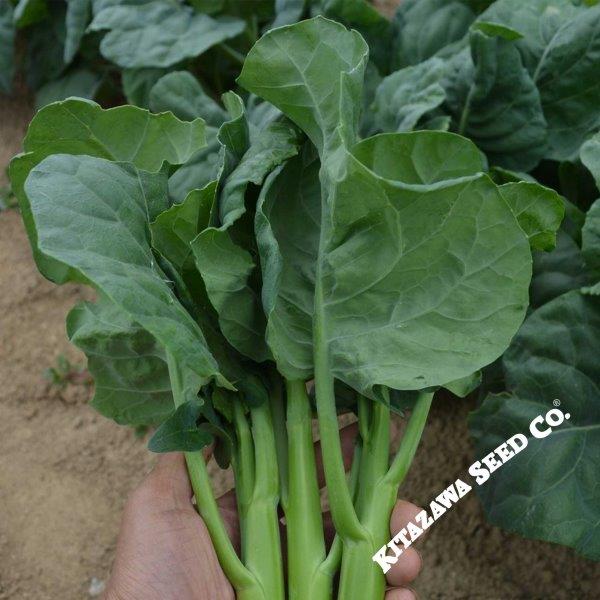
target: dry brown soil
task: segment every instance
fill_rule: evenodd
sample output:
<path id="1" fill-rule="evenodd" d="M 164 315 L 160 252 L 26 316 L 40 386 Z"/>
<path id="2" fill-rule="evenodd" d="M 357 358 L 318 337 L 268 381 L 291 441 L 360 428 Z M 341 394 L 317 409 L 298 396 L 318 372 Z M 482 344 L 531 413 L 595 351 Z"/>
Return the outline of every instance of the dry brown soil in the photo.
<path id="1" fill-rule="evenodd" d="M 76 362 L 83 360 L 67 343 L 63 322 L 68 309 L 85 294 L 78 286 L 54 287 L 37 274 L 18 212 L 0 212 L 0 600 L 82 600 L 90 597 L 91 579 L 105 580 L 109 572 L 121 510 L 129 492 L 151 467 L 153 459 L 132 432 L 104 420 L 85 405 L 91 391 L 84 385 L 71 385 L 62 390 L 51 386 L 41 375 L 62 353 Z M 538 599 L 590 600 L 600 597 L 600 581 L 597 566 L 580 558 L 566 548 L 521 539 L 486 524 L 475 494 L 471 494 L 434 526 L 422 549 L 425 567 L 416 587 L 423 599 Z M 465 421 L 472 402 L 437 402 L 415 464 L 402 491 L 403 497 L 424 505 L 464 471 L 473 459 Z M 16 151 L 31 111 L 25 98 L 0 99 L 0 166 Z M 223 474 L 215 474 L 216 488 L 223 489 L 227 482 Z"/>

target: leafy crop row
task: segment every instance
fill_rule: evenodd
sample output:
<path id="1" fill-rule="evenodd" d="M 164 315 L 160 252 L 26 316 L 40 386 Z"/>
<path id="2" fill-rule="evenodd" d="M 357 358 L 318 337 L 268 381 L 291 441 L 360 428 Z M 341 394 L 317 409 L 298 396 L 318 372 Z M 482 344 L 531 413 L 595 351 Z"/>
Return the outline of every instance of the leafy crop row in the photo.
<path id="1" fill-rule="evenodd" d="M 90 69 L 119 96 L 119 79 L 131 105 L 107 109 L 89 100 L 71 98 L 46 105 L 36 116 L 9 171 L 40 272 L 55 282 L 83 281 L 98 290 L 97 302 L 76 305 L 66 321 L 70 339 L 86 352 L 96 385 L 93 406 L 120 424 L 158 426 L 149 447 L 158 452 L 185 450 L 199 510 L 211 533 L 224 570 L 242 599 L 285 597 L 277 509 L 282 507 L 288 530 L 288 595 L 297 598 L 329 598 L 339 570 L 339 598 L 382 598 L 384 581 L 370 557 L 387 541 L 390 510 L 416 449 L 434 395 L 443 387 L 463 397 L 479 386 L 481 403 L 469 420 L 478 455 L 489 452 L 560 398 L 572 416 L 559 432 L 537 441 L 481 488 L 489 520 L 523 535 L 570 545 L 589 558 L 599 559 L 597 466 L 600 459 L 599 333 L 600 329 L 600 6 L 563 0 L 477 2 L 406 0 L 390 23 L 363 0 L 315 2 L 101 1 L 67 4 L 60 79 L 44 83 L 37 101 L 77 69 Z M 239 558 L 224 534 L 199 449 L 214 442 L 220 465 L 233 464 L 243 540 Z M 311 415 L 317 415 L 328 492 L 337 538 L 330 550 L 325 547 L 311 433 Z M 5 23 L 27 24 L 28 45 L 35 47 L 36 31 L 57 9 L 41 0 L 4 7 Z M 343 470 L 337 415 L 347 410 L 358 415 L 360 434 L 349 482 Z M 399 453 L 389 461 L 389 427 L 392 413 L 411 414 Z M 90 14 L 74 35 L 74 11 L 85 4 Z"/>

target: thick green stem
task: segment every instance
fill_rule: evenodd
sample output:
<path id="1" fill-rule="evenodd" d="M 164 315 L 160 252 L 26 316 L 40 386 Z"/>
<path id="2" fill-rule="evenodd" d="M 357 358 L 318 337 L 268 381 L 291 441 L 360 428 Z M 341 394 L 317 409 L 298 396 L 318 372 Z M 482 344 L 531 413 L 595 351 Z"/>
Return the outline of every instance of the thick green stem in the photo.
<path id="1" fill-rule="evenodd" d="M 320 566 L 320 571 L 324 573 L 332 582 L 340 566 L 342 555 L 342 542 L 340 537 L 336 534 L 326 559 Z M 354 450 L 353 460 L 348 479 L 351 495 L 355 503 L 358 493 L 358 480 L 362 451 L 362 443 L 358 440 Z"/>
<path id="2" fill-rule="evenodd" d="M 413 409 L 396 456 L 387 474 L 384 479 L 384 483 L 399 486 L 402 482 L 411 465 L 422 435 L 428 417 L 434 394 L 432 393 L 420 393 Z"/>
<path id="3" fill-rule="evenodd" d="M 363 444 L 367 442 L 370 436 L 371 410 L 371 401 L 362 395 L 358 395 L 358 423 L 359 431 Z"/>
<path id="4" fill-rule="evenodd" d="M 247 552 L 248 537 L 246 531 L 247 510 L 252 498 L 255 474 L 254 453 L 254 445 L 251 432 L 240 397 L 233 399 L 233 422 L 236 434 L 237 446 L 234 451 L 233 466 L 236 488 L 236 496 L 240 529 L 242 559 L 245 560 Z"/>
<path id="5" fill-rule="evenodd" d="M 376 550 L 376 543 L 371 539 L 358 541 L 350 541 L 343 544 L 342 555 L 342 562 L 338 595 L 338 600 L 383 600 L 386 584 L 385 577 L 379 567 L 372 562 L 372 557 Z M 389 524 L 387 531 L 389 539 Z M 383 543 L 389 541 L 386 539 Z"/>
<path id="6" fill-rule="evenodd" d="M 379 566 L 372 561 L 372 557 L 390 538 L 389 526 L 390 516 L 396 501 L 399 487 L 409 469 L 417 449 L 427 418 L 434 394 L 421 393 L 418 398 L 409 420 L 398 452 L 387 473 L 377 481 L 371 500 L 365 506 L 361 521 L 369 532 L 370 540 L 344 543 L 339 595 L 339 600 L 362 600 L 366 598 L 374 600 L 382 600 L 385 590 L 385 577 Z"/>
<path id="7" fill-rule="evenodd" d="M 262 594 L 261 588 L 253 574 L 245 567 L 238 556 L 229 536 L 213 494 L 211 483 L 204 457 L 201 451 L 184 453 L 190 480 L 196 501 L 197 508 L 210 534 L 217 556 L 226 576 L 237 592 L 239 598 L 247 600 L 267 600 Z M 176 362 L 170 353 L 166 354 L 175 406 L 177 407 L 185 402 L 181 374 Z"/>
<path id="8" fill-rule="evenodd" d="M 367 538 L 367 533 L 361 525 L 356 512 L 346 478 L 344 463 L 342 453 L 334 390 L 334 380 L 330 370 L 329 353 L 325 329 L 324 304 L 321 280 L 322 276 L 319 271 L 316 279 L 315 296 L 314 361 L 316 401 L 323 463 L 331 512 L 335 527 L 342 540 L 359 540 Z"/>
<path id="9" fill-rule="evenodd" d="M 280 490 L 279 488 L 280 503 L 285 513 L 287 507 L 289 494 L 288 490 L 289 486 L 288 481 L 288 442 L 286 428 L 286 403 L 284 398 L 282 381 L 280 376 L 277 374 L 271 378 L 272 383 L 271 385 L 270 404 L 274 429 L 279 477 Z"/>
<path id="10" fill-rule="evenodd" d="M 344 600 L 351 597 L 357 587 L 363 591 L 365 597 L 376 599 L 382 598 L 386 582 L 377 571 L 371 569 L 372 563 L 371 558 L 377 545 L 377 541 L 389 534 L 389 511 L 384 510 L 378 514 L 380 518 L 373 523 L 368 523 L 374 505 L 379 505 L 377 486 L 388 471 L 389 463 L 390 423 L 390 407 L 380 402 L 373 402 L 370 411 L 359 411 L 359 418 L 368 418 L 368 422 L 361 429 L 368 429 L 364 438 L 359 470 L 357 495 L 355 503 L 363 525 L 367 525 L 370 539 L 361 541 L 351 541 L 344 544 L 340 585 L 339 598 Z"/>
<path id="11" fill-rule="evenodd" d="M 289 499 L 285 512 L 287 528 L 288 568 L 288 596 L 290 600 L 328 600 L 331 596 L 332 580 L 319 571 L 326 552 L 318 482 L 312 433 L 312 413 L 304 381 L 287 381 L 287 410 Z"/>
<path id="12" fill-rule="evenodd" d="M 278 513 L 279 493 L 279 483 L 275 440 L 269 404 L 265 403 L 260 406 L 251 408 L 252 430 L 255 452 L 255 477 L 252 497 L 246 511 L 245 532 L 247 536 L 245 562 L 246 566 L 256 577 L 263 589 L 266 600 L 284 600 L 285 595 Z"/>
<path id="13" fill-rule="evenodd" d="M 374 402 L 366 400 L 372 404 L 368 418 L 368 431 L 363 443 L 363 448 L 360 467 L 358 495 L 355 503 L 357 511 L 361 520 L 372 501 L 372 497 L 375 492 L 376 485 L 380 479 L 386 475 L 389 465 L 390 423 L 391 423 L 389 407 L 381 402 Z M 359 410 L 359 419 L 363 416 Z"/>
<path id="14" fill-rule="evenodd" d="M 232 544 L 224 524 L 217 504 L 214 498 L 210 480 L 202 452 L 187 452 L 185 456 L 190 479 L 196 500 L 197 509 L 209 532 L 219 561 L 227 578 L 236 590 L 238 598 L 242 597 L 259 600 L 268 600 L 268 597 L 264 596 L 260 585 L 255 577 L 243 564 L 239 558 Z"/>

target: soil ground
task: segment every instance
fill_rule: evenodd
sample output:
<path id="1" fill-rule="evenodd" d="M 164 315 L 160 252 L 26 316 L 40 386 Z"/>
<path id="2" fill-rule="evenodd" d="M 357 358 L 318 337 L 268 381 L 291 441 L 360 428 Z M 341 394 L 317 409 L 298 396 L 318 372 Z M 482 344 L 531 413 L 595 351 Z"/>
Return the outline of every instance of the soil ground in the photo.
<path id="1" fill-rule="evenodd" d="M 68 309 L 86 293 L 77 286 L 53 287 L 36 272 L 18 211 L 0 212 L 0 600 L 82 600 L 98 593 L 109 573 L 122 506 L 128 494 L 150 469 L 154 459 L 130 429 L 120 428 L 97 415 L 86 405 L 91 390 L 84 384 L 73 384 L 61 389 L 49 384 L 42 375 L 62 354 L 79 363 L 84 359 L 68 345 L 63 322 Z M 425 567 L 416 587 L 422 599 L 549 600 L 591 600 L 600 597 L 599 568 L 565 548 L 520 538 L 487 525 L 475 494 L 471 494 L 434 525 L 422 548 Z M 401 495 L 424 506 L 445 486 L 465 472 L 473 457 L 465 421 L 473 402 L 442 401 L 435 404 L 430 425 Z M 0 168 L 18 149 L 31 110 L 25 98 L 0 99 Z M 226 474 L 214 472 L 215 487 L 220 490 L 228 487 Z"/>

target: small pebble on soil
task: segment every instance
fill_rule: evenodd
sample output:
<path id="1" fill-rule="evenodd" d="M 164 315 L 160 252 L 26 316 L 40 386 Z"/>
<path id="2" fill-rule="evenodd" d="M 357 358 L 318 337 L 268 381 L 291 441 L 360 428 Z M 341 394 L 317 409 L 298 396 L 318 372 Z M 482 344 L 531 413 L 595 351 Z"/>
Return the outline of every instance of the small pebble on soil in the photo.
<path id="1" fill-rule="evenodd" d="M 91 580 L 88 592 L 90 597 L 98 597 L 104 592 L 106 585 L 104 581 L 94 577 Z"/>

